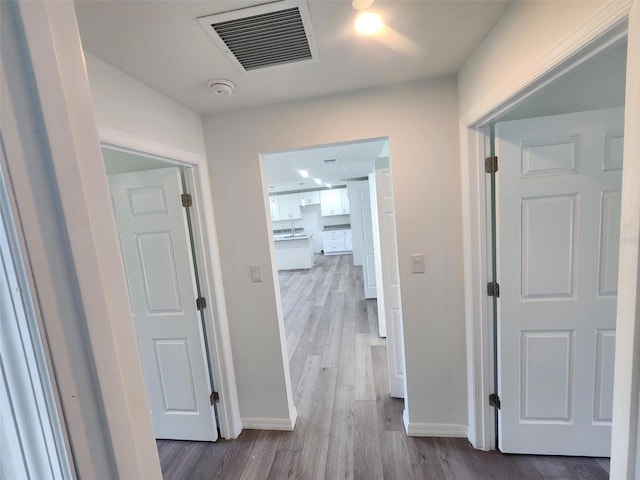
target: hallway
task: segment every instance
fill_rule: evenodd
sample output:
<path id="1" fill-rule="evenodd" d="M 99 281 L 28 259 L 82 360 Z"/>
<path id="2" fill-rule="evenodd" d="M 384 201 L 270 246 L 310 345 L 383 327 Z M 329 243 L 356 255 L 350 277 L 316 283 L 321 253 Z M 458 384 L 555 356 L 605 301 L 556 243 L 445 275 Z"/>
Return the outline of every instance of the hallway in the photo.
<path id="1" fill-rule="evenodd" d="M 294 400 L 299 414 L 294 432 L 245 430 L 236 440 L 212 443 L 157 440 L 164 479 L 227 479 L 231 480 L 288 479 L 315 480 L 360 479 L 364 480 L 445 479 L 453 480 L 506 479 L 607 479 L 608 460 L 578 458 L 502 455 L 497 452 L 480 452 L 470 447 L 466 439 L 446 439 L 406 437 L 402 422 L 403 400 L 389 398 L 385 340 L 378 338 L 376 301 L 363 299 L 362 269 L 351 265 L 351 255 L 320 256 L 313 269 L 279 272 L 286 337 Z"/>

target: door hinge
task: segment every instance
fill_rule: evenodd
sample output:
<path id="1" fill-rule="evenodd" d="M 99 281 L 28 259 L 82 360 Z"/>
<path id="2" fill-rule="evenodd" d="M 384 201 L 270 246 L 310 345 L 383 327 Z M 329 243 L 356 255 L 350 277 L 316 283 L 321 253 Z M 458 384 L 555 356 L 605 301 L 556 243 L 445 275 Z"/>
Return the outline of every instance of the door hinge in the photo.
<path id="1" fill-rule="evenodd" d="M 191 194 L 186 193 L 182 194 L 181 193 L 181 198 L 182 206 L 186 208 L 191 207 L 193 203 L 192 196 Z"/>
<path id="2" fill-rule="evenodd" d="M 219 402 L 219 393 L 214 391 L 210 395 L 210 401 L 211 405 L 215 405 L 213 404 Z"/>
<path id="3" fill-rule="evenodd" d="M 492 157 L 487 157 L 485 160 L 485 172 L 488 173 L 496 173 L 498 170 L 498 157 L 496 156 L 490 156 Z"/>
<path id="4" fill-rule="evenodd" d="M 207 305 L 205 297 L 200 297 L 196 299 L 196 307 L 198 311 L 202 310 L 207 307 Z"/>
<path id="5" fill-rule="evenodd" d="M 501 403 L 499 395 L 495 393 L 489 395 L 489 405 L 496 408 L 500 409 L 501 407 Z"/>
<path id="6" fill-rule="evenodd" d="M 499 297 L 500 295 L 500 287 L 498 283 L 496 282 L 489 282 L 487 285 L 487 295 L 491 297 Z"/>

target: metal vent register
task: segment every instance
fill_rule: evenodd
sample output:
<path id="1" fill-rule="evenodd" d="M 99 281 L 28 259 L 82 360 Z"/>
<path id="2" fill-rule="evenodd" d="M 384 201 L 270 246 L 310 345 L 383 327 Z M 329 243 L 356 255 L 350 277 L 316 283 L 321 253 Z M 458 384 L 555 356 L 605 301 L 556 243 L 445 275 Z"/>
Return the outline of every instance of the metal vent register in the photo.
<path id="1" fill-rule="evenodd" d="M 249 71 L 306 61 L 313 61 L 317 59 L 317 50 L 315 44 L 308 9 L 305 2 L 286 0 L 203 17 L 197 19 L 235 65 L 243 71 Z"/>

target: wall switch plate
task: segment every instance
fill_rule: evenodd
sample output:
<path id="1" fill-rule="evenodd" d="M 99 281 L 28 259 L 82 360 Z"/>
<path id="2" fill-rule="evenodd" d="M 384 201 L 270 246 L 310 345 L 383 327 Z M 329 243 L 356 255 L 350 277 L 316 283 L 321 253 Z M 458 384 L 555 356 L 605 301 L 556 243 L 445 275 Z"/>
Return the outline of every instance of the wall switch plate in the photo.
<path id="1" fill-rule="evenodd" d="M 425 261 L 424 254 L 412 254 L 411 257 L 412 269 L 412 273 L 425 273 Z"/>
<path id="2" fill-rule="evenodd" d="M 251 265 L 250 268 L 251 281 L 255 283 L 259 282 L 263 282 L 262 271 L 260 265 Z"/>

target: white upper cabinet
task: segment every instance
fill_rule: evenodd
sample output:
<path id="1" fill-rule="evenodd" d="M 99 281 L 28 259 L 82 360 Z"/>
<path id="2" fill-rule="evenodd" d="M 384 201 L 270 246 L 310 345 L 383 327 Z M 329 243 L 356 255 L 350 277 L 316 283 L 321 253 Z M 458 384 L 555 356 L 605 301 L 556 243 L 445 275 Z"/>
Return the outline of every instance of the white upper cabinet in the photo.
<path id="1" fill-rule="evenodd" d="M 278 196 L 270 196 L 269 199 L 271 218 L 272 221 L 280 220 L 280 204 Z"/>
<path id="2" fill-rule="evenodd" d="M 298 193 L 293 193 L 291 194 L 274 195 L 269 197 L 271 216 L 272 221 L 301 219 L 301 212 Z"/>
<path id="3" fill-rule="evenodd" d="M 339 189 L 334 189 L 324 190 L 320 192 L 321 215 L 323 216 L 342 215 L 350 213 L 349 206 L 348 192 L 347 188 L 341 188 Z"/>
<path id="4" fill-rule="evenodd" d="M 299 195 L 300 204 L 302 207 L 310 205 L 315 205 L 320 204 L 320 191 L 310 191 L 308 192 L 301 192 Z"/>

